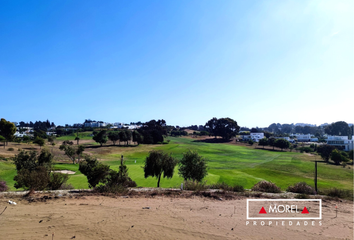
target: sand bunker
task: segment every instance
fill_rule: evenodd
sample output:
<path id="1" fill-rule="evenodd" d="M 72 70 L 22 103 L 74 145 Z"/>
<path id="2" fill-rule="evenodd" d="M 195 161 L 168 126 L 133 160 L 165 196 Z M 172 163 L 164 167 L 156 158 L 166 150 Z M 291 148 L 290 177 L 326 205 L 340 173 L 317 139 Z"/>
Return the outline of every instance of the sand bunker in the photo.
<path id="1" fill-rule="evenodd" d="M 75 172 L 74 171 L 66 170 L 58 170 L 56 171 L 51 171 L 53 172 L 57 172 L 65 174 L 75 174 Z"/>

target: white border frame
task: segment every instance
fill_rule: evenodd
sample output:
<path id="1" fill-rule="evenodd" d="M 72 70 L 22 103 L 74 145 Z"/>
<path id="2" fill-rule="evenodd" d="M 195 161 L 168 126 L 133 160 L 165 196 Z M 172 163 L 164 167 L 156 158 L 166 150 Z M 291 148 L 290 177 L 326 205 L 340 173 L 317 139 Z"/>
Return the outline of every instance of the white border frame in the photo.
<path id="1" fill-rule="evenodd" d="M 311 219 L 316 220 L 321 220 L 322 218 L 322 199 L 247 199 L 247 220 L 264 220 L 268 219 L 273 220 L 281 219 L 296 220 L 307 220 Z M 309 218 L 285 217 L 249 217 L 249 202 L 252 201 L 256 201 L 254 202 L 265 201 L 286 201 L 303 202 L 307 201 L 308 202 L 314 202 L 318 201 L 319 203 L 320 213 L 318 218 L 312 217 L 313 218 Z"/>

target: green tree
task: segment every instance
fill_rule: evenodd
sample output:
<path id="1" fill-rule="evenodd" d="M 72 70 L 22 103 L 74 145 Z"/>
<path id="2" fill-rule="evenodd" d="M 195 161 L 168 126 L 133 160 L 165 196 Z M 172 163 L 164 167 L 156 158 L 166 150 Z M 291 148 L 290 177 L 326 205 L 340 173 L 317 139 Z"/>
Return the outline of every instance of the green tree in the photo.
<path id="1" fill-rule="evenodd" d="M 3 142 L 4 144 L 4 149 L 6 145 L 6 138 L 0 135 L 0 142 Z"/>
<path id="2" fill-rule="evenodd" d="M 278 138 L 275 142 L 275 146 L 282 149 L 280 150 L 282 151 L 284 149 L 286 149 L 290 147 L 290 145 L 289 141 L 286 140 L 281 138 L 279 140 Z"/>
<path id="3" fill-rule="evenodd" d="M 109 185 L 110 187 L 120 185 L 124 187 L 136 187 L 136 183 L 128 176 L 128 169 L 126 165 L 124 163 L 123 159 L 121 159 L 121 163 L 119 167 L 119 171 L 117 172 L 113 170 L 110 171 L 109 178 L 106 185 Z"/>
<path id="4" fill-rule="evenodd" d="M 109 166 L 104 164 L 100 162 L 95 158 L 86 155 L 84 161 L 81 161 L 79 165 L 79 171 L 86 176 L 88 181 L 89 185 L 90 188 L 95 187 L 100 183 L 106 184 L 105 183 L 107 182 L 110 171 Z"/>
<path id="5" fill-rule="evenodd" d="M 78 164 L 80 162 L 80 158 L 81 158 L 83 151 L 84 153 L 85 147 L 83 145 L 79 145 L 78 147 L 77 145 L 76 152 L 76 153 L 78 157 Z"/>
<path id="6" fill-rule="evenodd" d="M 190 150 L 184 153 L 183 152 L 183 156 L 179 163 L 179 175 L 185 179 L 183 180 L 191 180 L 200 182 L 208 173 L 207 172 L 207 166 L 206 159 L 199 155 L 197 152 Z"/>
<path id="7" fill-rule="evenodd" d="M 216 138 L 218 133 L 217 131 L 217 127 L 218 119 L 214 117 L 215 118 L 210 119 L 204 126 L 205 129 L 212 135 Z"/>
<path id="8" fill-rule="evenodd" d="M 77 141 L 77 145 L 79 145 L 79 142 L 80 138 L 78 136 L 74 139 Z"/>
<path id="9" fill-rule="evenodd" d="M 351 136 L 351 130 L 349 126 L 346 122 L 342 121 L 340 121 L 331 124 L 327 126 L 326 125 L 325 132 L 326 133 L 330 135 Z"/>
<path id="10" fill-rule="evenodd" d="M 103 130 L 97 133 L 97 134 L 93 136 L 93 140 L 94 140 L 102 146 L 102 144 L 103 144 L 107 142 L 107 137 L 106 132 L 107 131 Z"/>
<path id="11" fill-rule="evenodd" d="M 65 154 L 73 163 L 74 165 L 75 163 L 76 155 L 76 151 L 74 147 L 70 145 L 65 144 L 61 144 L 63 145 L 60 145 L 59 149 L 65 152 Z"/>
<path id="12" fill-rule="evenodd" d="M 334 149 L 331 154 L 330 156 L 332 161 L 337 165 L 338 165 L 342 162 L 348 162 L 349 160 L 350 159 L 346 159 L 348 158 L 338 150 L 336 149 Z"/>
<path id="13" fill-rule="evenodd" d="M 277 138 L 271 137 L 268 139 L 268 145 L 273 147 L 273 151 L 274 150 L 276 139 Z"/>
<path id="14" fill-rule="evenodd" d="M 268 144 L 268 139 L 267 138 L 263 138 L 259 140 L 259 144 L 261 147 L 262 145 L 264 149 L 264 146 L 267 146 Z"/>
<path id="15" fill-rule="evenodd" d="M 116 144 L 116 140 L 117 142 L 120 138 L 119 139 L 119 134 L 118 132 L 114 132 L 112 131 L 108 133 L 108 139 L 113 142 L 114 146 Z"/>
<path id="16" fill-rule="evenodd" d="M 60 173 L 51 173 L 53 156 L 48 150 L 43 149 L 39 155 L 34 151 L 28 152 L 22 151 L 14 157 L 14 163 L 16 167 L 17 174 L 14 178 L 15 182 L 15 188 L 21 188 L 33 190 L 39 190 L 50 189 L 54 190 L 60 188 L 61 185 L 67 181 L 68 176 Z"/>
<path id="17" fill-rule="evenodd" d="M 80 162 L 80 158 L 85 149 L 86 148 L 82 145 L 78 145 L 80 146 L 75 147 L 69 144 L 65 141 L 64 141 L 62 145 L 58 148 L 63 151 L 64 151 L 66 156 L 75 164 L 76 156 L 78 157 L 78 162 Z"/>
<path id="18" fill-rule="evenodd" d="M 50 144 L 51 142 L 51 145 L 54 141 L 55 137 L 53 136 L 48 136 L 48 139 L 47 139 Z"/>
<path id="19" fill-rule="evenodd" d="M 152 177 L 156 177 L 158 179 L 157 186 L 158 187 L 160 187 L 160 181 L 162 173 L 163 173 L 163 177 L 171 178 L 173 177 L 174 169 L 177 163 L 177 161 L 170 155 L 161 151 L 160 151 L 152 150 L 154 151 L 150 151 L 149 155 L 146 157 L 144 169 L 144 177 L 146 178 L 150 176 Z"/>
<path id="20" fill-rule="evenodd" d="M 134 130 L 132 134 L 133 138 L 134 143 L 135 142 L 137 142 L 138 145 L 143 142 L 143 138 L 142 134 L 138 133 L 140 132 L 135 131 Z"/>
<path id="21" fill-rule="evenodd" d="M 127 143 L 128 146 L 129 140 L 131 140 L 132 136 L 132 134 L 130 130 L 124 130 L 125 132 L 126 140 L 125 140 Z"/>
<path id="22" fill-rule="evenodd" d="M 350 150 L 348 154 L 349 158 L 349 159 L 353 160 L 353 150 Z"/>
<path id="23" fill-rule="evenodd" d="M 231 139 L 231 138 L 236 136 L 240 128 L 239 126 L 238 126 L 236 121 L 230 118 L 219 118 L 217 124 L 217 131 L 219 136 L 226 140 Z"/>
<path id="24" fill-rule="evenodd" d="M 37 136 L 33 142 L 34 143 L 40 146 L 40 150 L 43 145 L 44 147 L 45 141 L 44 139 Z"/>
<path id="25" fill-rule="evenodd" d="M 119 144 L 120 146 L 120 142 L 128 141 L 127 140 L 127 138 L 126 131 L 123 130 L 118 133 L 119 135 L 119 142 L 120 140 Z"/>
<path id="26" fill-rule="evenodd" d="M 322 144 L 324 145 L 319 145 L 317 148 L 317 152 L 319 153 L 321 157 L 324 161 L 328 162 L 331 154 L 332 152 L 335 148 L 334 146 L 326 144 Z"/>
<path id="27" fill-rule="evenodd" d="M 27 143 L 27 145 L 30 140 L 31 140 L 29 136 L 25 135 L 23 137 L 23 141 Z"/>
<path id="28" fill-rule="evenodd" d="M 207 122 L 204 127 L 208 132 L 216 138 L 217 136 L 221 136 L 223 139 L 227 140 L 231 138 L 236 136 L 240 128 L 237 124 L 238 123 L 234 120 L 230 118 L 222 118 L 218 119 L 214 117 Z"/>
<path id="29" fill-rule="evenodd" d="M 14 136 L 14 135 L 16 132 L 16 126 L 11 122 L 7 121 L 3 118 L 1 118 L 0 123 L 0 135 L 3 136 L 6 140 L 6 146 L 8 142 L 13 140 Z"/>

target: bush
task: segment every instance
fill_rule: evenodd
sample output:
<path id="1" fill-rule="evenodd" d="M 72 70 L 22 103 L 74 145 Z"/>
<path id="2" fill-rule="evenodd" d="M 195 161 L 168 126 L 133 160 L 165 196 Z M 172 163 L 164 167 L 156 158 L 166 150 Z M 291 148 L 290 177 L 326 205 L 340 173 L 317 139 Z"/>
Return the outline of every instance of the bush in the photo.
<path id="1" fill-rule="evenodd" d="M 325 191 L 325 194 L 331 197 L 333 197 L 344 198 L 353 200 L 353 192 L 349 190 L 345 190 L 335 188 Z"/>
<path id="2" fill-rule="evenodd" d="M 121 188 L 133 187 L 137 186 L 135 182 L 128 176 L 128 169 L 121 159 L 121 164 L 119 167 L 119 171 L 111 170 L 110 167 L 101 163 L 95 158 L 89 157 L 91 156 L 86 155 L 84 161 L 80 162 L 79 166 L 79 170 L 87 177 L 89 183 L 89 187 L 101 192 L 107 192 L 116 193 L 121 192 Z"/>
<path id="3" fill-rule="evenodd" d="M 304 152 L 308 153 L 313 152 L 313 149 L 310 147 L 301 147 L 297 149 L 302 153 Z"/>
<path id="4" fill-rule="evenodd" d="M 102 193 L 126 193 L 127 191 L 127 190 L 124 186 L 120 185 L 109 185 L 105 184 L 107 185 L 100 185 L 94 188 L 94 190 L 99 192 Z"/>
<path id="5" fill-rule="evenodd" d="M 232 186 L 227 184 L 223 182 L 221 183 L 219 183 L 213 184 L 207 187 L 210 189 L 221 189 L 227 191 L 240 192 L 244 192 L 244 190 L 243 186 L 239 185 L 236 185 Z"/>
<path id="6" fill-rule="evenodd" d="M 14 178 L 15 182 L 15 188 L 20 188 L 29 189 L 33 191 L 36 190 L 43 190 L 49 185 L 50 177 L 50 170 L 52 165 L 52 161 L 53 155 L 48 151 L 44 149 L 39 155 L 34 151 L 30 152 L 26 152 L 22 151 L 17 155 L 13 159 L 16 166 L 17 174 Z"/>
<path id="7" fill-rule="evenodd" d="M 56 172 L 55 172 L 50 175 L 50 180 L 48 185 L 48 189 L 52 190 L 56 190 L 60 189 L 63 184 L 67 181 L 69 177 L 68 174 L 64 174 Z"/>
<path id="8" fill-rule="evenodd" d="M 14 188 L 23 188 L 26 190 L 38 190 L 40 191 L 46 189 L 49 183 L 50 178 L 46 168 L 42 166 L 40 166 L 35 169 L 31 171 L 28 169 L 24 168 L 18 171 L 17 170 L 17 175 L 13 178 L 16 182 L 14 186 L 16 187 Z"/>
<path id="9" fill-rule="evenodd" d="M 70 190 L 75 188 L 70 184 L 66 183 L 65 183 L 63 183 L 60 187 L 59 189 L 62 190 Z"/>
<path id="10" fill-rule="evenodd" d="M 244 192 L 244 187 L 240 185 L 235 185 L 232 187 L 232 191 L 235 192 Z"/>
<path id="11" fill-rule="evenodd" d="M 6 150 L 10 151 L 14 151 L 14 148 L 11 147 Z"/>
<path id="12" fill-rule="evenodd" d="M 287 190 L 289 192 L 305 194 L 309 194 L 313 195 L 315 194 L 315 190 L 310 186 L 304 182 L 300 182 L 288 187 Z"/>
<path id="13" fill-rule="evenodd" d="M 186 180 L 184 183 L 184 190 L 201 191 L 206 190 L 207 188 L 205 180 L 204 182 L 199 182 L 190 180 Z"/>
<path id="14" fill-rule="evenodd" d="M 3 192 L 8 190 L 8 187 L 5 181 L 0 181 L 0 192 Z"/>
<path id="15" fill-rule="evenodd" d="M 220 189 L 228 191 L 232 191 L 232 187 L 227 184 L 223 182 L 221 183 L 216 183 L 208 186 L 209 189 Z"/>
<path id="16" fill-rule="evenodd" d="M 106 183 L 108 175 L 109 175 L 109 166 L 105 165 L 101 163 L 95 158 L 85 155 L 85 160 L 80 162 L 79 165 L 79 171 L 86 176 L 88 181 L 89 185 L 90 188 L 95 187 L 100 183 Z"/>
<path id="17" fill-rule="evenodd" d="M 310 196 L 306 194 L 302 193 L 300 194 L 298 194 L 294 197 L 297 199 L 310 199 Z"/>
<path id="18" fill-rule="evenodd" d="M 281 189 L 275 184 L 271 182 L 265 181 L 260 181 L 252 187 L 252 191 L 268 192 L 271 193 L 280 193 L 281 191 Z"/>

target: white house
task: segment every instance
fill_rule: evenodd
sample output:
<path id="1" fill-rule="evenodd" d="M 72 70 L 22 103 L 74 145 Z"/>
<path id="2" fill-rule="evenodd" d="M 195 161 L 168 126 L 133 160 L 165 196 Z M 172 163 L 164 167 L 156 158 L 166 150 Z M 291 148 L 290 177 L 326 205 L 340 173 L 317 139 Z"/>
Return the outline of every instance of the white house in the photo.
<path id="1" fill-rule="evenodd" d="M 300 142 L 317 142 L 318 140 L 318 138 L 313 138 L 312 139 L 311 134 L 302 135 L 298 134 L 300 135 L 294 135 L 297 137 L 297 141 Z"/>
<path id="2" fill-rule="evenodd" d="M 251 139 L 256 142 L 259 142 L 260 139 L 264 138 L 264 133 L 250 133 L 250 135 L 242 135 L 242 139 L 244 140 L 248 140 Z"/>
<path id="3" fill-rule="evenodd" d="M 290 138 L 291 137 L 275 137 L 275 139 L 284 139 L 290 142 L 291 143 L 295 143 L 295 140 Z"/>
<path id="4" fill-rule="evenodd" d="M 330 145 L 334 146 L 340 150 L 348 151 L 353 150 L 353 141 L 354 143 L 353 135 L 351 140 L 347 138 L 349 137 L 347 136 L 328 136 L 327 140 L 327 144 Z"/>

